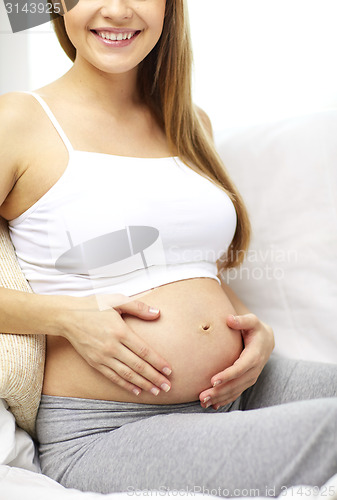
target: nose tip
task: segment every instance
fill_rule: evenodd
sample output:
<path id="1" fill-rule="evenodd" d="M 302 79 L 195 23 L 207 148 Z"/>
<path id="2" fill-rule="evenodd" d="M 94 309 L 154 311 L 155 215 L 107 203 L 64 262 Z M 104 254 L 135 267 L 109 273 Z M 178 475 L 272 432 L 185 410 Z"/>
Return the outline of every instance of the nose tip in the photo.
<path id="1" fill-rule="evenodd" d="M 103 4 L 101 10 L 101 14 L 105 17 L 110 17 L 108 18 L 119 20 L 130 19 L 133 14 L 132 9 L 129 4 L 129 0 L 102 0 Z"/>

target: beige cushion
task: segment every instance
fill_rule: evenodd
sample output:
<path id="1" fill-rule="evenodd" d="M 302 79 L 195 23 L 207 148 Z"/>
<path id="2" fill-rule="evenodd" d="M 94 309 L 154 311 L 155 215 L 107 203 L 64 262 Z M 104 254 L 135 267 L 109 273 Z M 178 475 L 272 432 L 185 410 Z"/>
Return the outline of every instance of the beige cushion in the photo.
<path id="1" fill-rule="evenodd" d="M 28 335 L 0 334 L 0 397 L 6 400 L 16 419 L 17 424 L 34 436 L 35 421 L 41 394 L 44 370 L 45 352 L 45 337 L 41 335 Z M 13 246 L 10 239 L 6 222 L 0 218 L 0 286 L 33 293 L 17 262 Z"/>

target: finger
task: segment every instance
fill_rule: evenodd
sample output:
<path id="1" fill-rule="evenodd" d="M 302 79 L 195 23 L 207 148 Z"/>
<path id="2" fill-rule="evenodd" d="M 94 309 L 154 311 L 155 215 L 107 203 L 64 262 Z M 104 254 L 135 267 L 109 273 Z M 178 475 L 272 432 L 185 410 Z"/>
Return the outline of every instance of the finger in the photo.
<path id="1" fill-rule="evenodd" d="M 211 398 L 212 404 L 216 404 L 220 403 L 223 404 L 227 404 L 237 399 L 244 391 L 250 387 L 256 382 L 257 378 L 256 374 L 256 370 L 251 369 L 239 381 L 232 381 L 227 384 L 223 387 L 216 390 L 211 394 Z"/>
<path id="2" fill-rule="evenodd" d="M 114 308 L 118 309 L 117 308 L 123 305 L 133 301 L 133 299 L 123 294 L 97 294 L 91 297 L 95 299 L 95 300 L 99 310 L 102 311 Z"/>
<path id="3" fill-rule="evenodd" d="M 158 377 L 159 372 L 163 373 L 164 375 L 168 376 L 172 373 L 172 369 L 169 363 L 161 356 L 157 353 L 142 339 L 138 337 L 131 329 L 128 334 L 128 331 L 121 340 L 121 343 L 127 347 L 131 351 L 143 360 L 147 362 L 147 366 L 151 365 L 155 370 L 151 371 L 152 375 L 149 380 L 155 383 L 152 377 Z M 161 375 L 162 384 L 163 382 L 170 383 L 167 379 L 164 380 Z"/>
<path id="4" fill-rule="evenodd" d="M 217 410 L 221 407 L 228 405 L 232 403 L 241 396 L 241 395 L 244 391 L 243 389 L 242 391 L 238 391 L 230 395 L 229 395 L 225 398 L 223 398 L 219 400 L 218 399 L 212 400 L 212 405 L 213 409 Z"/>
<path id="5" fill-rule="evenodd" d="M 232 365 L 223 371 L 217 374 L 211 378 L 211 383 L 214 388 L 231 381 L 239 378 L 245 374 L 245 373 L 251 369 L 251 363 L 250 359 L 246 359 L 246 355 L 244 358 L 243 356 L 240 358 Z M 251 356 L 248 357 L 251 358 Z"/>
<path id="6" fill-rule="evenodd" d="M 221 390 L 222 392 L 224 386 L 230 384 L 233 380 L 233 384 L 234 382 L 242 377 L 250 377 L 250 373 L 256 373 L 256 369 L 258 364 L 256 361 L 258 358 L 255 352 L 246 350 L 243 350 L 240 356 L 231 366 L 227 368 L 223 371 L 215 375 L 211 379 L 211 387 L 200 393 L 199 397 L 200 401 L 202 401 L 209 396 L 212 397 L 216 396 Z"/>
<path id="7" fill-rule="evenodd" d="M 224 406 L 229 404 L 233 402 L 241 395 L 243 391 L 239 392 L 237 392 L 222 398 L 214 398 L 216 399 L 211 398 L 205 403 L 201 403 L 201 406 L 206 409 L 210 407 L 211 405 L 214 409 L 218 409 L 220 406 Z M 217 406 L 218 408 L 215 407 Z"/>
<path id="8" fill-rule="evenodd" d="M 114 359 L 110 360 L 108 368 L 109 368 L 125 381 L 146 391 L 157 397 L 161 390 L 167 392 L 171 389 L 170 383 L 154 370 L 155 374 L 153 378 L 156 378 L 157 384 L 152 383 L 147 377 L 153 374 L 148 375 L 147 364 L 135 356 L 135 361 L 128 358 L 127 363 L 121 362 L 122 355 L 118 359 Z M 137 371 L 132 368 L 136 367 Z M 159 375 L 159 378 L 155 375 Z"/>
<path id="9" fill-rule="evenodd" d="M 244 384 L 238 387 L 234 387 L 230 390 L 216 397 L 211 398 L 210 402 L 211 402 L 213 406 L 217 404 L 221 404 L 222 406 L 226 404 L 228 404 L 234 401 L 246 390 L 247 386 L 248 385 Z"/>
<path id="10" fill-rule="evenodd" d="M 159 309 L 150 306 L 141 301 L 134 300 L 131 302 L 124 303 L 117 307 L 114 308 L 121 314 L 124 313 L 139 317 L 139 318 L 144 319 L 151 320 L 159 318 L 160 313 Z"/>
<path id="11" fill-rule="evenodd" d="M 123 313 L 133 315 L 141 318 L 150 320 L 153 319 L 157 319 L 160 313 L 160 312 L 157 308 L 149 306 L 142 301 L 136 300 L 123 294 L 97 294 L 91 298 L 95 300 L 99 310 L 102 311 L 111 309 L 115 309 L 119 314 Z"/>
<path id="12" fill-rule="evenodd" d="M 120 387 L 128 391 L 133 394 L 138 396 L 141 392 L 141 388 L 132 384 L 132 383 L 128 382 L 117 374 L 115 371 L 108 367 L 104 365 L 101 365 L 95 368 L 101 373 L 108 379 Z"/>
<path id="13" fill-rule="evenodd" d="M 223 406 L 231 403 L 235 401 L 247 388 L 247 384 L 242 384 L 244 385 L 236 386 L 225 392 L 218 395 L 213 395 L 213 397 L 209 396 L 203 400 L 206 402 L 201 402 L 201 407 L 206 408 L 213 406 L 213 409 L 217 405 Z"/>
<path id="14" fill-rule="evenodd" d="M 235 399 L 229 400 L 223 400 L 219 402 L 213 404 L 212 406 L 214 410 L 219 410 L 220 408 L 225 406 L 233 402 L 236 398 Z"/>
<path id="15" fill-rule="evenodd" d="M 254 328 L 258 325 L 259 321 L 259 320 L 256 315 L 252 313 L 247 313 L 249 314 L 241 315 L 229 315 L 227 318 L 227 323 L 232 329 L 241 330 L 249 330 Z"/>
<path id="16" fill-rule="evenodd" d="M 207 408 L 221 403 L 222 405 L 227 404 L 232 402 L 236 399 L 237 395 L 240 395 L 243 391 L 239 392 L 241 391 L 236 390 L 235 392 L 226 392 L 218 396 L 211 394 L 209 395 L 201 401 L 201 405 L 203 408 Z"/>
<path id="17" fill-rule="evenodd" d="M 212 405 L 214 410 L 216 410 L 216 411 L 220 409 L 222 407 L 227 405 L 228 404 L 230 403 L 228 402 L 229 403 L 226 402 L 222 402 L 217 404 Z"/>
<path id="18" fill-rule="evenodd" d="M 213 403 L 226 399 L 227 400 L 233 398 L 233 395 L 240 393 L 255 383 L 256 379 L 256 371 L 253 367 L 244 373 L 240 378 L 236 378 L 229 381 L 225 383 L 220 384 L 215 387 L 209 389 L 200 393 L 199 398 L 201 402 L 207 404 L 211 399 Z"/>
<path id="19" fill-rule="evenodd" d="M 155 395 L 159 395 L 160 389 L 167 393 L 171 387 L 170 381 L 145 361 L 128 349 L 126 349 L 118 354 L 118 359 L 110 360 L 109 364 L 122 378 L 130 382 Z"/>
<path id="20" fill-rule="evenodd" d="M 238 379 L 250 370 L 255 369 L 260 365 L 260 354 L 258 350 L 252 348 L 248 349 L 244 349 L 241 353 L 239 357 L 234 363 L 223 371 L 215 375 L 211 379 L 211 383 L 214 388 L 221 384 L 229 382 L 231 380 Z"/>

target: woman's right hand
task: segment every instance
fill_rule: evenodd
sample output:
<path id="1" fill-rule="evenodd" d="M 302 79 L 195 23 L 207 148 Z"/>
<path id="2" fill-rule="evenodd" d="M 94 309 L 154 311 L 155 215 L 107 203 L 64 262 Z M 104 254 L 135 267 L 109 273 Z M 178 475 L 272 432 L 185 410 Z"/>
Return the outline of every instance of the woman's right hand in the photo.
<path id="1" fill-rule="evenodd" d="M 154 395 L 158 395 L 161 389 L 167 393 L 171 386 L 170 381 L 165 377 L 170 375 L 171 369 L 170 365 L 127 325 L 121 316 L 123 313 L 139 317 L 144 320 L 154 320 L 159 317 L 160 311 L 152 308 L 143 302 L 120 295 L 107 295 L 99 297 L 95 296 L 75 299 L 76 308 L 72 299 L 72 308 L 66 310 L 63 319 L 63 335 L 73 346 L 89 365 L 97 370 L 114 383 L 138 396 L 142 389 L 150 392 Z"/>

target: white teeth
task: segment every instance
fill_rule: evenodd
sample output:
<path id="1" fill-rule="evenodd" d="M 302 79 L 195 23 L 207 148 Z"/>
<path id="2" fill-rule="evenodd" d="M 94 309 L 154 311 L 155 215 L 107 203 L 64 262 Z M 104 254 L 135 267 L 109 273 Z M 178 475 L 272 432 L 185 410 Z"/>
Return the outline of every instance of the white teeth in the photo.
<path id="1" fill-rule="evenodd" d="M 136 33 L 118 33 L 118 34 L 107 31 L 97 31 L 96 33 L 101 37 L 104 39 L 107 39 L 113 41 L 120 41 L 128 39 L 131 39 L 134 35 Z"/>

